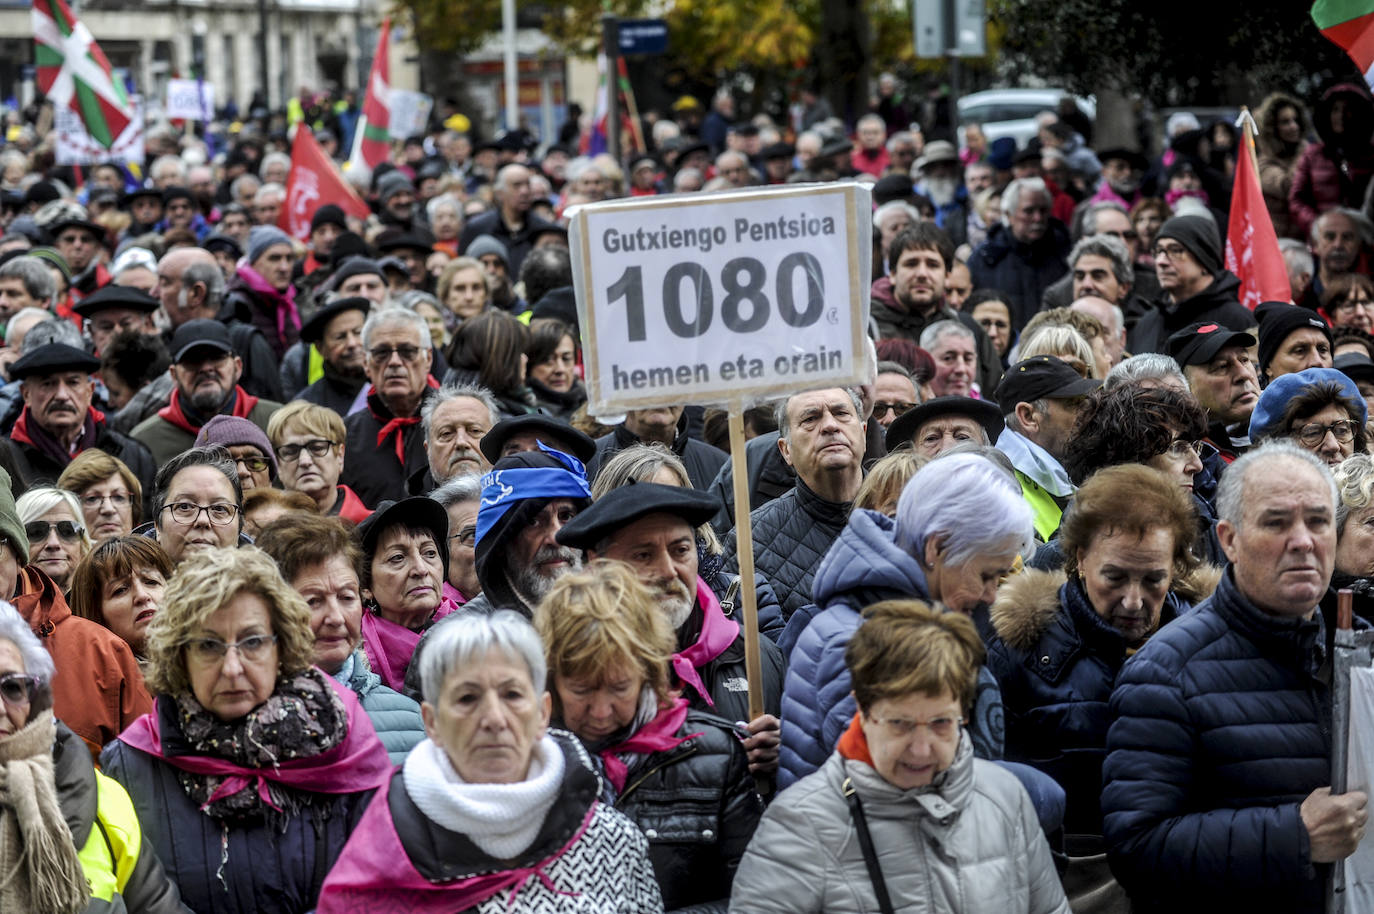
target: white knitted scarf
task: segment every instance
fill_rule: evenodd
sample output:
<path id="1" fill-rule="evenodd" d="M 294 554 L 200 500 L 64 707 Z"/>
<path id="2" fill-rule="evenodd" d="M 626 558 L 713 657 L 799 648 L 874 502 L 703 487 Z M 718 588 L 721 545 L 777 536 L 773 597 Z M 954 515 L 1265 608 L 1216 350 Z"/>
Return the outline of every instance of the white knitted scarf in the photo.
<path id="1" fill-rule="evenodd" d="M 508 860 L 520 855 L 534 842 L 550 808 L 562 788 L 565 765 L 563 753 L 554 739 L 547 734 L 533 747 L 528 774 L 524 781 L 508 784 L 483 783 L 474 784 L 464 781 L 454 768 L 445 751 L 430 739 L 423 740 L 408 755 L 403 767 L 404 782 L 411 799 L 425 816 L 443 827 L 466 836 L 484 852 L 497 859 Z"/>

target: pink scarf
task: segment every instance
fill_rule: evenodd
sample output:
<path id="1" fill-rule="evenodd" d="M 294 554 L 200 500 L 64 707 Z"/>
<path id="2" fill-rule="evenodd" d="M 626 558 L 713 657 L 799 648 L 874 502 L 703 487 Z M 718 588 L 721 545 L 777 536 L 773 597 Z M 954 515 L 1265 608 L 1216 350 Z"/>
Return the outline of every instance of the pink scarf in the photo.
<path id="1" fill-rule="evenodd" d="M 619 754 L 640 753 L 645 754 L 672 749 L 687 739 L 702 735 L 698 733 L 676 736 L 683 725 L 688 712 L 687 699 L 678 698 L 664 708 L 651 720 L 621 743 L 601 750 L 599 754 L 603 761 L 606 773 L 618 795 L 624 788 L 628 772 L 626 764 L 619 758 Z"/>
<path id="2" fill-rule="evenodd" d="M 517 895 L 533 877 L 555 894 L 572 896 L 578 893 L 559 889 L 544 870 L 566 853 L 583 837 L 599 804 L 592 802 L 578 830 L 562 848 L 532 866 L 491 872 L 441 884 L 430 883 L 414 868 L 402 844 L 389 810 L 388 796 L 390 784 L 389 779 L 372 801 L 326 879 L 316 910 L 319 914 L 346 914 L 364 910 L 374 914 L 409 914 L 414 911 L 437 914 L 467 910 L 508 889 L 507 911 L 515 905 Z"/>
<path id="3" fill-rule="evenodd" d="M 271 768 L 246 768 L 224 759 L 192 755 L 169 756 L 164 753 L 157 712 L 145 714 L 129 726 L 118 738 L 131 747 L 161 759 L 177 769 L 195 774 L 225 777 L 224 781 L 207 803 L 238 792 L 253 783 L 263 801 L 274 808 L 266 782 L 314 793 L 345 794 L 374 789 L 388 782 L 391 768 L 386 751 L 352 691 L 326 674 L 325 678 L 339 695 L 347 711 L 348 731 L 343 741 L 332 749 L 317 756 L 283 762 Z"/>
<path id="4" fill-rule="evenodd" d="M 709 586 L 698 575 L 696 599 L 702 610 L 702 620 L 701 631 L 696 642 L 674 654 L 671 661 L 673 670 L 681 682 L 696 691 L 710 707 L 714 707 L 714 702 L 697 671 L 717 657 L 733 644 L 739 634 L 740 628 L 738 623 L 725 617 L 716 596 Z"/>
<path id="5" fill-rule="evenodd" d="M 299 313 L 294 301 L 295 295 L 295 286 L 289 284 L 284 293 L 277 290 L 251 266 L 244 264 L 238 268 L 237 273 L 249 287 L 253 291 L 275 305 L 278 339 L 284 346 L 286 342 L 285 326 L 288 318 L 298 333 L 302 325 Z"/>
<path id="6" fill-rule="evenodd" d="M 423 633 L 387 620 L 376 614 L 364 611 L 361 628 L 366 653 L 371 666 L 380 676 L 384 684 L 398 692 L 403 689 L 406 670 Z M 432 621 L 437 621 L 457 610 L 460 605 L 444 596 L 433 616 Z"/>

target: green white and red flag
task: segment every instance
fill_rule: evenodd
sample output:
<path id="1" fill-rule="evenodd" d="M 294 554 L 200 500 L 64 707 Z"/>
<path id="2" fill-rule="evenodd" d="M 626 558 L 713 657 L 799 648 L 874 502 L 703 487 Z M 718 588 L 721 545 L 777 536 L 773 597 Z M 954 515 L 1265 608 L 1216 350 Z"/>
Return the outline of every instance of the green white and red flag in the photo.
<path id="1" fill-rule="evenodd" d="M 356 127 L 353 148 L 350 155 L 350 166 L 363 165 L 370 169 L 387 160 L 390 153 L 390 117 L 389 46 L 390 18 L 384 20 L 370 71 L 362 114 Z"/>
<path id="2" fill-rule="evenodd" d="M 59 108 L 68 107 L 80 117 L 89 135 L 105 149 L 111 148 L 131 122 L 132 110 L 124 88 L 113 75 L 110 63 L 85 25 L 74 16 L 64 0 L 33 0 L 32 19 L 35 42 L 35 59 L 39 89 Z"/>
<path id="3" fill-rule="evenodd" d="M 1374 0 L 1316 0 L 1311 9 L 1311 17 L 1324 36 L 1345 50 L 1363 74 L 1367 83 L 1374 87 Z"/>

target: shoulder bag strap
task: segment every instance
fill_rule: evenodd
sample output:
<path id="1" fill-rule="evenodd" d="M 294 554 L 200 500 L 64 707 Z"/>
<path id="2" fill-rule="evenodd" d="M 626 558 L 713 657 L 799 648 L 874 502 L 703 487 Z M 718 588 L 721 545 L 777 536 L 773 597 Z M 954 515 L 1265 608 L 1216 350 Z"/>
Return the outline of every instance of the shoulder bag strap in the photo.
<path id="1" fill-rule="evenodd" d="M 886 885 L 874 847 L 861 801 L 850 778 L 846 777 L 843 782 L 841 788 L 849 807 L 856 826 L 857 835 L 868 873 L 874 889 L 880 911 L 884 914 L 893 914 L 893 909 Z"/>

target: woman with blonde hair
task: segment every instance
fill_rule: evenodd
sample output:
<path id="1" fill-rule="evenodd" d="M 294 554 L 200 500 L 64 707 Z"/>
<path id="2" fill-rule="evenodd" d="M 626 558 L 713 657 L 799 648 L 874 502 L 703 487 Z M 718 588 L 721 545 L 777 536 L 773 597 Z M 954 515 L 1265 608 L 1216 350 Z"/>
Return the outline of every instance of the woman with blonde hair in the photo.
<path id="1" fill-rule="evenodd" d="M 143 519 L 143 493 L 141 483 L 129 467 L 120 460 L 98 449 L 88 449 L 73 459 L 57 479 L 57 487 L 74 493 L 80 500 L 85 523 L 91 538 L 96 542 L 112 536 L 127 536 Z"/>

